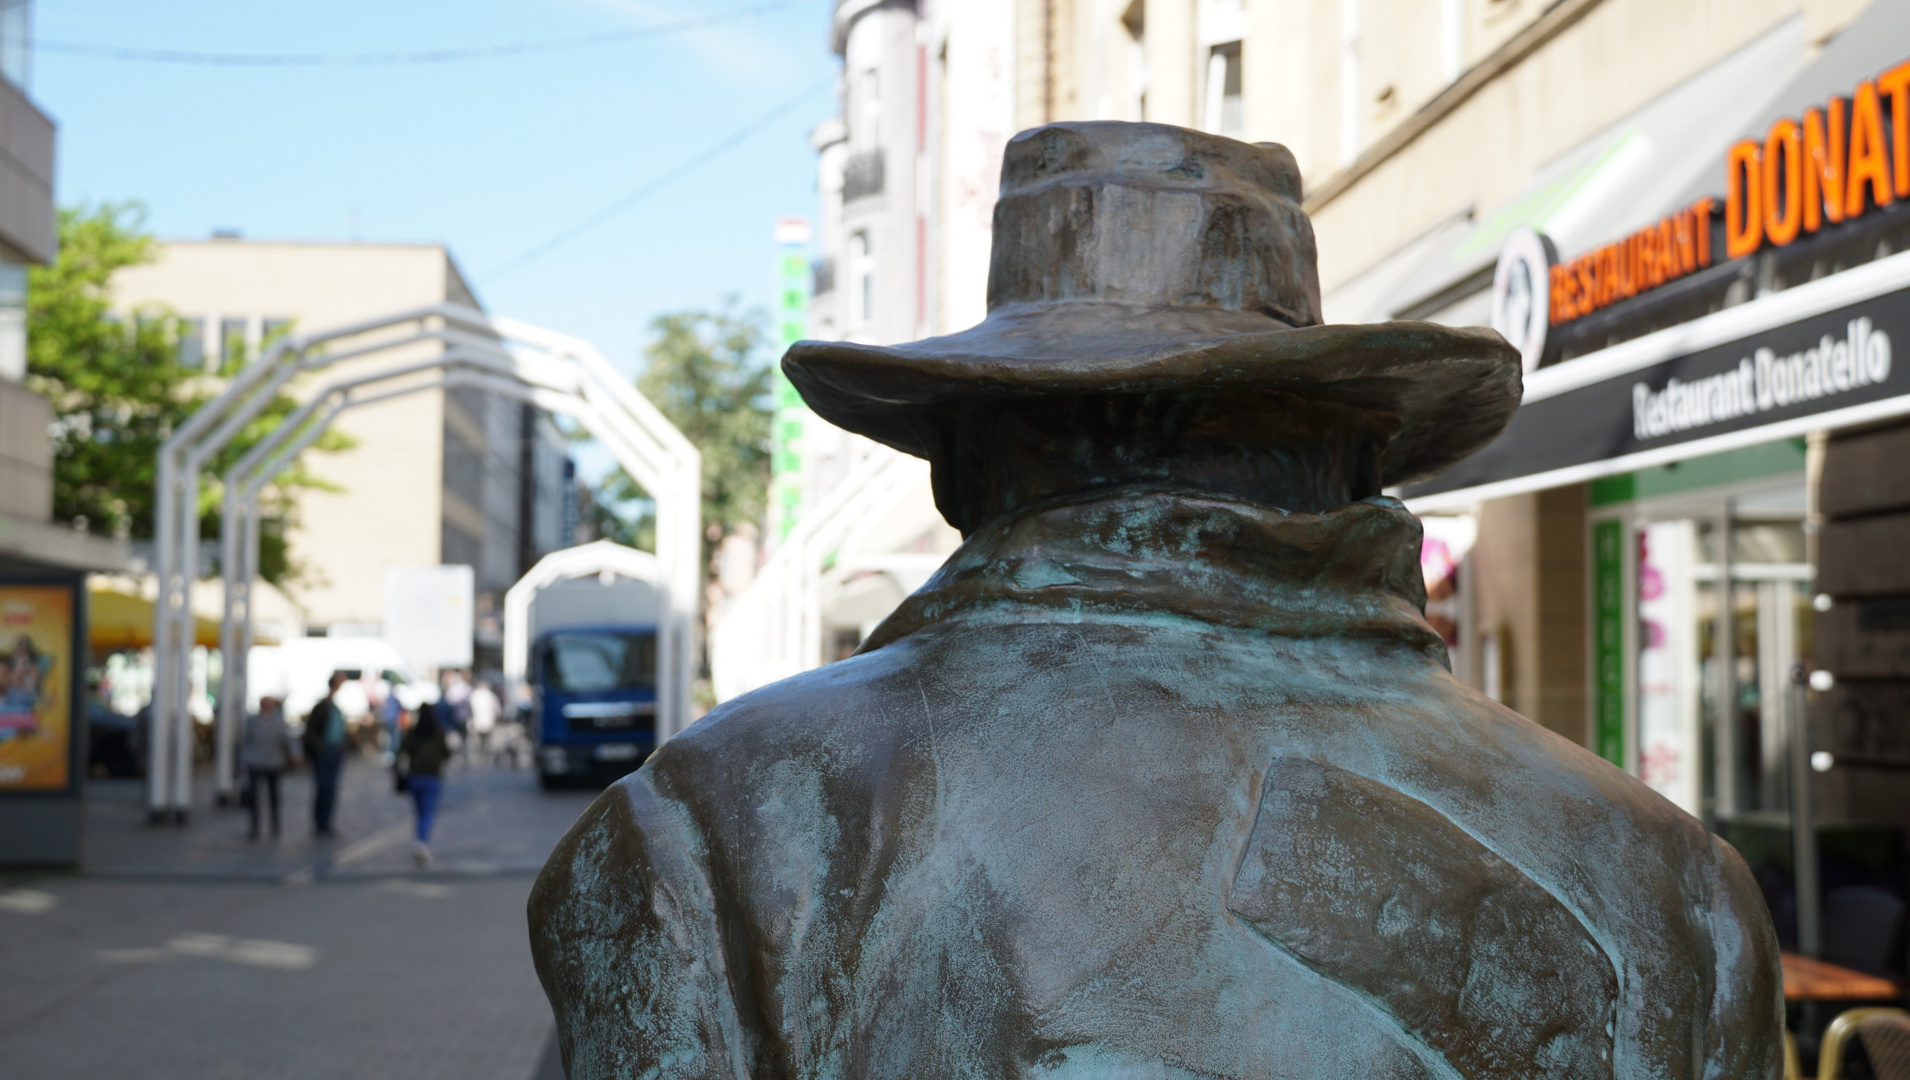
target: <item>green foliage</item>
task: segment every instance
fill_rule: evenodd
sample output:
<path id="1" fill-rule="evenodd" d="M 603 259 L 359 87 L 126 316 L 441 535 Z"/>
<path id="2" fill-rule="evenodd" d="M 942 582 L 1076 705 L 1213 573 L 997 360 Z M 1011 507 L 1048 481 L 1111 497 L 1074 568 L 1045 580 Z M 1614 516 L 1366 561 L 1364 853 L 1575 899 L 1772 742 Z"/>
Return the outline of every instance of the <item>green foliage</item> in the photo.
<path id="1" fill-rule="evenodd" d="M 28 271 L 28 387 L 51 401 L 55 412 L 54 515 L 95 533 L 144 540 L 154 536 L 156 457 L 162 442 L 218 391 L 221 377 L 234 374 L 244 360 L 235 356 L 217 374 L 184 366 L 179 362 L 181 320 L 164 310 L 141 311 L 128 320 L 112 313 L 110 283 L 114 272 L 153 260 L 153 239 L 141 230 L 143 210 L 135 204 L 103 204 L 96 208 L 66 208 L 59 212 L 60 255 L 54 264 Z M 285 542 L 300 491 L 327 486 L 296 464 L 261 495 L 261 574 L 278 585 L 296 582 L 299 573 Z M 297 406 L 293 399 L 281 395 L 209 463 L 197 498 L 203 537 L 216 538 L 219 532 L 219 475 Z M 344 436 L 330 432 L 315 444 L 321 450 L 339 450 L 351 444 Z"/>
<path id="2" fill-rule="evenodd" d="M 655 551 L 655 526 L 654 505 L 629 476 L 620 469 L 604 481 L 584 509 L 584 515 L 596 536 L 630 547 L 648 551 Z"/>
<path id="3" fill-rule="evenodd" d="M 745 523 L 757 524 L 763 516 L 770 474 L 771 388 L 772 367 L 761 355 L 768 320 L 758 311 L 738 312 L 733 299 L 718 312 L 688 311 L 659 315 L 651 325 L 656 338 L 645 350 L 646 366 L 637 379 L 637 388 L 700 450 L 703 464 L 702 503 L 706 542 L 712 545 Z M 626 535 L 653 549 L 654 525 L 644 516 L 634 518 L 617 512 L 645 493 L 620 469 L 605 480 L 595 501 L 601 534 L 623 542 Z"/>

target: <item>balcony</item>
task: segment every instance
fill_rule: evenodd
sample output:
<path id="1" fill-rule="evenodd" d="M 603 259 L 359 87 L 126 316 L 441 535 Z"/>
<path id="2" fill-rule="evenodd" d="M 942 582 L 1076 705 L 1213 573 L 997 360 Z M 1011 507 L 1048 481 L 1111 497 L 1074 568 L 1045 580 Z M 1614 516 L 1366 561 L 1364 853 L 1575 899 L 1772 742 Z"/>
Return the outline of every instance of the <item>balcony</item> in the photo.
<path id="1" fill-rule="evenodd" d="M 852 155 L 845 164 L 842 199 L 846 203 L 883 193 L 885 167 L 883 151 L 879 148 Z"/>

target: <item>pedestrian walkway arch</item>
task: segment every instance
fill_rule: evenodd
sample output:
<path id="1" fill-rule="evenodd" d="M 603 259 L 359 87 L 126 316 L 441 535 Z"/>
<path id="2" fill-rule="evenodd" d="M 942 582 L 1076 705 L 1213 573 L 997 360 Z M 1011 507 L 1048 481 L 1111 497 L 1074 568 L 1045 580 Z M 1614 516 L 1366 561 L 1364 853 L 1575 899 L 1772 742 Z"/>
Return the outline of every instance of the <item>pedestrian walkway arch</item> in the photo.
<path id="1" fill-rule="evenodd" d="M 229 785 L 236 732 L 245 699 L 244 674 L 251 637 L 251 590 L 258 566 L 259 494 L 346 409 L 429 390 L 471 386 L 573 417 L 597 438 L 657 502 L 657 563 L 666 595 L 668 619 L 659 636 L 659 739 L 687 723 L 700 569 L 700 454 L 589 342 L 459 305 L 436 305 L 280 341 L 167 440 L 159 452 L 155 560 L 160 592 L 155 612 L 155 679 L 149 747 L 148 809 L 154 817 L 182 820 L 190 803 L 192 745 L 187 703 L 192 621 L 187 596 L 199 562 L 198 492 L 204 465 L 296 379 L 350 361 L 352 374 L 321 387 L 225 473 L 221 565 L 226 589 L 221 634 L 225 679 L 217 718 L 218 784 Z M 440 352 L 411 360 L 394 354 L 434 344 Z"/>
<path id="2" fill-rule="evenodd" d="M 547 554 L 506 592 L 503 621 L 504 653 L 503 672 L 507 686 L 514 695 L 526 683 L 526 665 L 530 646 L 529 623 L 530 607 L 538 591 L 559 581 L 588 576 L 619 576 L 667 590 L 668 586 L 660 560 L 648 553 L 607 540 L 600 540 Z"/>
<path id="3" fill-rule="evenodd" d="M 823 576 L 844 549 L 855 549 L 858 535 L 866 531 L 911 488 L 928 482 L 929 463 L 886 447 L 874 446 L 852 467 L 848 475 L 792 528 L 741 595 L 734 599 L 710 634 L 711 686 L 719 702 L 823 664 Z M 939 565 L 941 556 L 929 556 L 926 562 Z"/>

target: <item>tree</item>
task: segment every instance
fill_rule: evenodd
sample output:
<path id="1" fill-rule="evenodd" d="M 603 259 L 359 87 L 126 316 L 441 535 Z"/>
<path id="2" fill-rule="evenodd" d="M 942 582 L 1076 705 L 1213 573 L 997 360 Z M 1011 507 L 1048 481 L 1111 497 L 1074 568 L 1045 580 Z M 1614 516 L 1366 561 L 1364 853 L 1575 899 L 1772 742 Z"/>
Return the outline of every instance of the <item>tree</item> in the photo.
<path id="1" fill-rule="evenodd" d="M 123 319 L 111 310 L 110 278 L 119 270 L 153 260 L 153 238 L 142 231 L 143 209 L 136 204 L 110 204 L 59 211 L 59 255 L 53 264 L 28 271 L 28 388 L 48 399 L 54 408 L 54 516 L 96 534 L 143 540 L 154 536 L 156 460 L 162 442 L 218 391 L 221 377 L 235 373 L 245 358 L 231 357 L 222 371 L 208 372 L 179 363 L 181 320 L 165 310 L 145 310 Z M 296 463 L 261 495 L 261 575 L 278 585 L 295 582 L 299 573 L 286 544 L 300 490 L 328 487 Z M 297 406 L 289 397 L 280 396 L 209 462 L 197 498 L 203 536 L 219 534 L 220 474 Z M 329 432 L 314 445 L 320 450 L 338 450 L 351 444 L 343 435 Z"/>
<path id="2" fill-rule="evenodd" d="M 763 515 L 770 473 L 771 391 L 772 366 L 761 356 L 766 320 L 760 312 L 738 312 L 733 300 L 718 312 L 688 311 L 660 315 L 650 324 L 657 338 L 645 349 L 645 366 L 636 381 L 638 388 L 702 453 L 702 507 L 707 557 L 718 542 L 745 523 L 756 524 Z M 626 543 L 655 535 L 642 488 L 620 469 L 605 479 L 593 501 L 598 534 Z M 636 507 L 637 514 L 618 511 L 625 507 Z"/>

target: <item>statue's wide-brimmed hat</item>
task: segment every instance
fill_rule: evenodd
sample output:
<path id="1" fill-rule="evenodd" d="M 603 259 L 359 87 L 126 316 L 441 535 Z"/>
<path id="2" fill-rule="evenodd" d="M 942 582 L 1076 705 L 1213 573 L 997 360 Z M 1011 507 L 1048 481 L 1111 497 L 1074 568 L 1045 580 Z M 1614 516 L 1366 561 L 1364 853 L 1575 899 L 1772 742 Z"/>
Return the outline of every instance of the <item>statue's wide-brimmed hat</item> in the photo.
<path id="1" fill-rule="evenodd" d="M 890 347 L 841 342 L 799 341 L 782 360 L 785 373 L 818 416 L 905 452 L 927 456 L 911 415 L 974 399 L 1238 389 L 1273 390 L 1387 414 L 1399 424 L 1381 459 L 1382 482 L 1390 486 L 1429 477 L 1484 446 L 1503 428 L 1521 399 L 1520 354 L 1493 330 L 1411 322 L 1322 326 L 1314 234 L 1301 204 L 1301 177 L 1292 154 L 1279 144 L 1253 144 L 1156 123 L 1055 123 L 1021 133 L 1007 145 L 994 224 L 987 318 L 967 331 Z"/>

